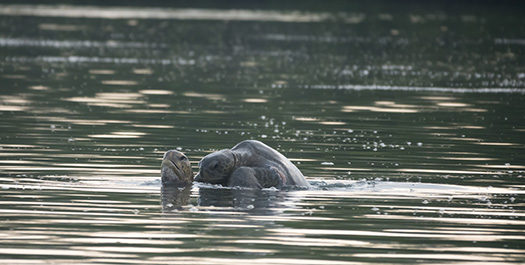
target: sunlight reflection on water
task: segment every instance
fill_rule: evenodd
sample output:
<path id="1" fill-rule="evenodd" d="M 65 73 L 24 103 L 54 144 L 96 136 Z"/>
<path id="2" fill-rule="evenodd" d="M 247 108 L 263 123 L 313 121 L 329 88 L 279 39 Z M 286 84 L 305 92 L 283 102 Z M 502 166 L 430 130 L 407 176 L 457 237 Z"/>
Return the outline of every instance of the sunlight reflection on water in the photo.
<path id="1" fill-rule="evenodd" d="M 478 263 L 506 264 L 523 262 L 524 192 L 524 76 L 520 55 L 523 51 L 519 18 L 479 6 L 468 8 L 477 15 L 415 8 L 410 13 L 357 8 L 354 12 L 312 12 L 251 9 L 232 10 L 82 6 L 0 5 L 0 28 L 8 35 L 0 36 L 0 76 L 4 89 L 0 94 L 0 263 L 13 264 L 266 264 L 345 264 Z M 195 172 L 203 155 L 232 146 L 243 139 L 260 139 L 289 157 L 313 185 L 311 190 L 244 190 L 199 183 L 189 187 L 161 187 L 159 177 L 162 153 L 173 148 L 186 153 Z"/>
<path id="2" fill-rule="evenodd" d="M 206 253 L 226 253 L 275 254 L 303 247 L 338 248 L 353 249 L 355 253 L 327 251 L 326 257 L 367 257 L 370 249 L 389 249 L 393 251 L 416 251 L 422 248 L 415 242 L 421 238 L 449 244 L 453 242 L 476 242 L 480 244 L 502 241 L 525 240 L 519 233 L 523 220 L 507 218 L 522 218 L 525 213 L 498 207 L 502 199 L 510 200 L 508 196 L 520 196 L 524 191 L 496 188 L 474 187 L 436 184 L 389 182 L 349 182 L 333 181 L 325 183 L 313 183 L 314 189 L 310 191 L 259 191 L 271 196 L 275 195 L 284 196 L 276 200 L 277 204 L 265 204 L 254 207 L 247 203 L 241 208 L 198 205 L 204 201 L 210 201 L 202 196 L 214 196 L 206 185 L 194 186 L 189 196 L 189 205 L 160 214 L 159 208 L 158 183 L 152 185 L 139 181 L 127 182 L 102 180 L 98 182 L 87 179 L 83 182 L 57 186 L 57 182 L 41 181 L 40 192 L 51 190 L 56 198 L 64 202 L 48 202 L 39 200 L 37 195 L 29 201 L 1 201 L 0 205 L 11 205 L 11 209 L 0 208 L 1 214 L 6 217 L 26 216 L 5 221 L 2 226 L 26 226 L 25 230 L 14 230 L 2 233 L 4 243 L 17 244 L 21 242 L 39 240 L 55 247 L 53 251 L 47 252 L 40 248 L 22 249 L 0 247 L 0 253 L 14 255 L 47 256 L 64 259 L 68 257 L 107 258 L 109 262 L 116 262 L 121 258 L 140 257 L 144 254 L 153 255 L 153 260 L 178 261 L 170 255 L 182 252 L 187 260 L 189 255 L 202 255 Z M 432 254 L 429 260 L 448 260 L 450 255 L 456 260 L 482 258 L 489 260 L 500 260 L 499 253 L 506 253 L 505 262 L 519 261 L 522 251 L 495 247 L 466 247 L 444 250 L 441 246 L 438 251 L 446 254 Z M 15 194 L 18 189 L 31 190 L 37 186 L 28 185 L 29 179 L 20 179 L 18 183 L 10 186 L 2 185 L 3 190 Z M 377 222 L 376 226 L 364 226 L 360 222 L 344 225 L 326 225 L 330 223 L 357 221 L 362 219 Z M 121 227 L 138 226 L 144 231 L 115 231 L 110 227 Z M 424 257 L 425 253 L 409 253 L 398 256 L 405 259 L 420 255 Z M 198 242 L 222 242 L 220 247 L 203 245 Z M 273 257 L 269 260 L 261 259 L 256 262 L 283 263 Z M 88 186 L 91 192 L 90 199 L 81 199 Z M 475 205 L 474 201 L 487 202 L 493 200 L 493 205 Z M 233 200 L 216 203 L 234 203 L 235 199 L 222 196 L 223 200 Z M 486 225 L 505 226 L 498 230 L 490 229 Z M 79 226 L 75 231 L 63 230 L 64 227 Z M 403 239 L 404 243 L 387 243 L 391 240 Z M 408 204 L 412 200 L 421 201 L 419 206 Z M 223 194 L 241 190 L 222 189 Z M 425 251 L 433 252 L 437 250 L 428 246 Z M 294 262 L 298 260 L 287 258 L 283 262 Z M 245 233 L 252 234 L 251 238 L 246 238 Z M 42 227 L 55 227 L 43 231 Z M 201 261 L 215 258 L 203 257 Z M 227 259 L 219 259 L 215 262 L 223 262 Z M 93 227 L 101 228 L 92 232 Z M 196 228 L 201 232 L 192 233 Z M 67 216 L 77 216 L 73 220 Z"/>

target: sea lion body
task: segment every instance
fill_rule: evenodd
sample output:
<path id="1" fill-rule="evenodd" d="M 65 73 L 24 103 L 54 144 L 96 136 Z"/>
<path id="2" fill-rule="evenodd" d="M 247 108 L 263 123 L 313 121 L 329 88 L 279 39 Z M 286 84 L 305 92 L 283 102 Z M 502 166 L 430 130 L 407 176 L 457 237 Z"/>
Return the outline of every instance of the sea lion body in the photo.
<path id="1" fill-rule="evenodd" d="M 280 188 L 287 186 L 292 186 L 308 188 L 310 186 L 308 182 L 304 177 L 300 170 L 283 155 L 274 149 L 259 141 L 253 140 L 244 140 L 231 149 L 225 149 L 210 154 L 204 157 L 199 163 L 199 172 L 195 178 L 195 181 L 219 184 L 226 186 L 236 186 L 261 189 L 273 187 Z"/>

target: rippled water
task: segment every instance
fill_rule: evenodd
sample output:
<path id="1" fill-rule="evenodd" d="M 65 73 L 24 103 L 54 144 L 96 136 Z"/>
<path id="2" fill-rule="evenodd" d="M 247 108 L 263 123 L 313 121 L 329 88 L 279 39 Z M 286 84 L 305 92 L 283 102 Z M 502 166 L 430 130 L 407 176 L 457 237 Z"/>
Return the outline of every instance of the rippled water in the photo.
<path id="1" fill-rule="evenodd" d="M 525 262 L 524 154 L 525 140 L 525 78 L 523 17 L 512 7 L 486 4 L 464 9 L 459 6 L 410 6 L 409 10 L 385 9 L 388 5 L 359 6 L 348 11 L 295 11 L 271 9 L 193 9 L 80 6 L 0 5 L 0 264 L 270 264 L 303 264 L 516 263 Z M 162 153 L 175 147 L 188 155 L 195 169 L 200 158 L 213 151 L 230 147 L 244 139 L 258 139 L 279 150 L 294 162 L 312 183 L 312 189 L 291 191 L 230 189 L 206 184 L 161 188 L 159 178 Z"/>

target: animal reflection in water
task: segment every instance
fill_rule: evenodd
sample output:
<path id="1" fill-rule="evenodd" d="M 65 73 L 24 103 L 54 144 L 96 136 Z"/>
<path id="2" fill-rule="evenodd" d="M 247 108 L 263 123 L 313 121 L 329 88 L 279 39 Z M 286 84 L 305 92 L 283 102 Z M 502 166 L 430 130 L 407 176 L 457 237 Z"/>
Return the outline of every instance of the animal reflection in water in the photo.
<path id="1" fill-rule="evenodd" d="M 192 198 L 192 185 L 179 186 L 177 185 L 163 185 L 161 189 L 161 197 L 162 211 L 168 213 L 193 207 L 193 205 L 198 205 L 202 207 L 213 206 L 215 211 L 219 211 L 225 208 L 231 209 L 232 208 L 242 211 L 256 211 L 260 213 L 268 212 L 269 215 L 276 208 L 281 208 L 283 204 L 287 199 L 287 194 L 276 190 L 265 190 L 243 189 L 229 188 L 207 187 L 198 187 L 198 198 Z"/>
<path id="2" fill-rule="evenodd" d="M 309 188 L 310 185 L 298 168 L 294 165 L 282 154 L 262 142 L 253 140 L 241 141 L 231 149 L 224 149 L 210 154 L 201 159 L 199 163 L 199 172 L 195 178 L 188 157 L 182 152 L 175 150 L 171 150 L 165 153 L 161 166 L 162 196 L 163 210 L 174 210 L 189 204 L 193 181 L 225 186 L 226 187 L 236 187 L 231 189 L 215 188 L 199 188 L 199 206 L 230 206 L 243 208 L 258 207 L 272 207 L 271 191 L 260 191 L 264 188 L 303 188 Z"/>
<path id="3" fill-rule="evenodd" d="M 176 210 L 181 210 L 185 206 L 190 204 L 190 198 L 192 186 L 190 185 L 163 185 L 161 188 L 161 203 L 163 212 L 168 212 Z"/>

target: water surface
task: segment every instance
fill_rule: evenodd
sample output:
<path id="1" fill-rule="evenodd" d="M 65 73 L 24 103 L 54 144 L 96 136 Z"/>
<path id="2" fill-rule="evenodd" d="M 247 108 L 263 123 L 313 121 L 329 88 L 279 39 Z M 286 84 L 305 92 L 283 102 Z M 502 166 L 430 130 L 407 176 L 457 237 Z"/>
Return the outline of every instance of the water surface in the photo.
<path id="1" fill-rule="evenodd" d="M 483 5 L 465 10 L 413 5 L 409 11 L 374 6 L 337 12 L 325 11 L 247 8 L 235 11 L 212 8 L 185 9 L 132 7 L 0 5 L 0 165 L 0 262 L 8 264 L 209 264 L 319 264 L 498 263 L 522 263 L 525 259 L 524 215 L 525 80 L 523 19 L 512 7 Z M 177 188 L 161 188 L 159 177 L 162 153 L 176 148 L 188 154 L 196 172 L 199 159 L 213 151 L 228 148 L 245 139 L 258 139 L 280 151 L 301 169 L 313 186 L 312 190 L 239 190 L 203 184 Z"/>

